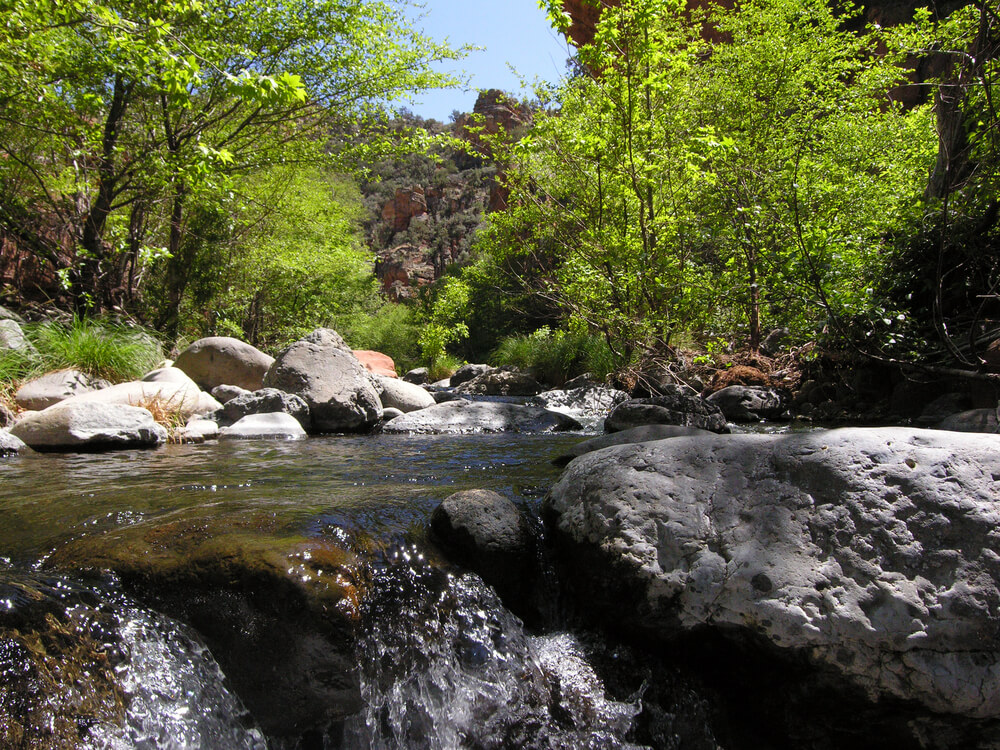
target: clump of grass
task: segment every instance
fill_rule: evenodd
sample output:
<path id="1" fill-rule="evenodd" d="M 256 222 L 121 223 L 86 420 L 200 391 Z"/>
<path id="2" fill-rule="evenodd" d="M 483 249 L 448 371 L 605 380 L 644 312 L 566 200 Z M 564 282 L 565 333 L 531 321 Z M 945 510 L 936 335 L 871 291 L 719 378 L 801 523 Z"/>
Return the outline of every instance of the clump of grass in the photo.
<path id="1" fill-rule="evenodd" d="M 511 336 L 503 339 L 490 358 L 496 365 L 513 365 L 532 374 L 541 381 L 556 384 L 560 384 L 576 376 L 588 373 L 598 380 L 602 380 L 615 370 L 616 364 L 615 356 L 603 338 L 585 333 L 569 333 L 562 331 L 552 331 L 546 326 L 528 335 Z"/>
<path id="2" fill-rule="evenodd" d="M 155 421 L 165 427 L 168 431 L 168 442 L 180 442 L 175 436 L 176 431 L 187 423 L 182 410 L 183 404 L 172 399 L 168 399 L 157 396 L 150 396 L 140 400 L 136 405 L 148 410 Z"/>
<path id="3" fill-rule="evenodd" d="M 449 377 L 463 364 L 459 359 L 449 354 L 445 353 L 437 357 L 428 369 L 428 376 L 431 382 L 435 382 Z"/>
<path id="4" fill-rule="evenodd" d="M 162 346 L 149 332 L 141 328 L 104 321 L 74 317 L 69 324 L 47 322 L 26 329 L 25 334 L 36 350 L 44 371 L 73 368 L 113 382 L 121 382 L 136 379 L 155 367 L 163 358 Z"/>

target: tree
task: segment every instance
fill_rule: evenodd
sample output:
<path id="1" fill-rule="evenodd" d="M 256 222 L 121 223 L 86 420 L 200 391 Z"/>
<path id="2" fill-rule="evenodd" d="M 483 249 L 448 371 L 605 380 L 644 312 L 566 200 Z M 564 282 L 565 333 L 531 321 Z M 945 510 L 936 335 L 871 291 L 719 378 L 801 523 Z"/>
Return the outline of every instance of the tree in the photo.
<path id="1" fill-rule="evenodd" d="M 0 164 L 0 182 L 19 210 L 4 212 L 2 228 L 25 248 L 60 266 L 78 306 L 98 310 L 127 302 L 136 270 L 156 254 L 171 257 L 165 294 L 176 311 L 186 259 L 180 254 L 189 204 L 226 191 L 231 177 L 278 164 L 345 160 L 360 147 L 355 131 L 377 120 L 387 103 L 418 89 L 449 84 L 450 77 L 431 71 L 432 63 L 458 54 L 417 34 L 406 24 L 400 11 L 386 2 L 313 0 L 248 5 L 240 0 L 100 0 L 4 0 L 5 25 L 0 32 Z M 40 215 L 52 216 L 69 229 L 78 253 L 70 266 L 41 229 Z M 386 143 L 375 138 L 361 150 L 373 150 Z"/>

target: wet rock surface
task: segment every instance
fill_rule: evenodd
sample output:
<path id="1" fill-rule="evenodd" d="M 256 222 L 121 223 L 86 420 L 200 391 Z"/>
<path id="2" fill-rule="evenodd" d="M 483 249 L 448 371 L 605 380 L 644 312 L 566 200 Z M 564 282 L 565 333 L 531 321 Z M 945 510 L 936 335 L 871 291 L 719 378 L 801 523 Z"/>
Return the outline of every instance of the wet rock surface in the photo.
<path id="1" fill-rule="evenodd" d="M 553 432 L 580 429 L 581 425 L 575 419 L 563 414 L 539 408 L 506 403 L 486 402 L 473 402 L 458 398 L 398 417 L 382 426 L 383 433 L 394 433 L 443 434 L 493 432 Z"/>
<path id="2" fill-rule="evenodd" d="M 612 446 L 661 440 L 676 437 L 685 437 L 714 434 L 708 431 L 693 427 L 688 427 L 673 425 L 646 425 L 592 438 L 581 442 L 553 458 L 553 463 L 559 466 L 564 466 L 577 457 L 593 451 Z"/>
<path id="3" fill-rule="evenodd" d="M 0 458 L 16 455 L 28 449 L 28 446 L 22 440 L 11 434 L 5 429 L 0 429 Z"/>
<path id="4" fill-rule="evenodd" d="M 167 615 L 192 626 L 205 641 L 235 690 L 268 735 L 294 738 L 325 730 L 330 723 L 359 710 L 359 698 L 353 651 L 359 603 L 356 557 L 335 538 L 309 538 L 284 530 L 269 513 L 228 513 L 213 517 L 191 511 L 180 518 L 147 522 L 70 542 L 57 550 L 46 562 L 47 568 L 116 575 L 127 592 Z"/>
<path id="5" fill-rule="evenodd" d="M 917 746 L 924 729 L 935 747 L 993 747 L 1000 716 L 1000 581 L 998 482 L 1000 478 L 1000 437 L 895 428 L 818 431 L 806 434 L 707 436 L 616 447 L 589 454 L 572 463 L 546 500 L 546 512 L 581 591 L 618 626 L 664 643 L 705 645 L 711 635 L 745 658 L 787 666 L 787 672 L 834 688 L 838 696 L 852 695 L 876 714 L 899 710 L 901 735 L 888 746 Z"/>

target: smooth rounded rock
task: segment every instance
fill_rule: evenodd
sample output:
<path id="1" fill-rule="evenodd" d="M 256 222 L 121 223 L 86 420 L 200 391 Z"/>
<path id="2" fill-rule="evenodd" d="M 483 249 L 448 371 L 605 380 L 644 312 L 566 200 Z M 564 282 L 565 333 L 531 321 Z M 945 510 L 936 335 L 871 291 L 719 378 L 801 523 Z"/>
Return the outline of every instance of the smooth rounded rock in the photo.
<path id="1" fill-rule="evenodd" d="M 0 457 L 6 457 L 19 454 L 27 450 L 28 446 L 20 439 L 4 429 L 0 429 Z"/>
<path id="2" fill-rule="evenodd" d="M 244 396 L 253 392 L 235 385 L 224 384 L 215 387 L 211 391 L 211 395 L 222 404 L 226 404 L 229 401 L 239 396 Z"/>
<path id="3" fill-rule="evenodd" d="M 379 378 L 379 386 L 381 390 L 380 397 L 383 408 L 394 408 L 406 413 L 426 408 L 435 404 L 435 399 L 428 391 L 417 385 L 395 378 Z"/>
<path id="4" fill-rule="evenodd" d="M 166 442 L 168 435 L 166 428 L 154 421 L 151 413 L 143 408 L 121 404 L 79 402 L 75 403 L 65 402 L 38 412 L 33 412 L 13 425 L 10 432 L 35 450 L 74 450 L 78 451 L 154 447 Z"/>
<path id="5" fill-rule="evenodd" d="M 996 433 L 1000 427 L 1000 421 L 998 421 L 997 409 L 973 409 L 948 416 L 937 425 L 937 429 L 960 432 L 983 433 Z"/>
<path id="6" fill-rule="evenodd" d="M 203 389 L 209 391 L 219 385 L 225 384 L 236 385 L 251 391 L 261 388 L 263 377 L 275 359 L 250 344 L 231 337 L 209 337 L 195 341 L 180 354 L 174 362 L 174 366 L 184 371 Z"/>
<path id="7" fill-rule="evenodd" d="M 821 431 L 780 435 L 701 436 L 606 448 L 574 460 L 546 499 L 545 513 L 551 520 L 556 541 L 592 607 L 601 608 L 618 625 L 668 644 L 694 632 L 765 645 L 760 657 L 812 664 L 819 674 L 870 701 L 902 700 L 941 714 L 986 720 L 1000 715 L 1000 436 L 895 428 Z"/>
<path id="8" fill-rule="evenodd" d="M 155 404 L 158 408 L 175 413 L 185 421 L 193 416 L 209 414 L 222 407 L 215 399 L 191 383 L 132 381 L 111 386 L 98 390 L 74 396 L 63 401 L 57 405 L 85 403 L 120 404 L 136 406 Z"/>
<path id="9" fill-rule="evenodd" d="M 429 370 L 425 367 L 420 367 L 409 370 L 402 376 L 402 380 L 418 385 L 423 385 L 429 383 Z"/>
<path id="10" fill-rule="evenodd" d="M 785 410 L 781 396 L 772 389 L 755 386 L 734 385 L 718 390 L 707 397 L 706 401 L 719 407 L 727 420 L 738 422 L 754 422 L 767 419 L 779 419 Z"/>
<path id="11" fill-rule="evenodd" d="M 398 377 L 393 359 L 387 355 L 380 352 L 369 350 L 351 350 L 355 356 L 368 371 L 379 377 L 394 378 Z"/>
<path id="12" fill-rule="evenodd" d="M 200 443 L 217 438 L 220 431 L 219 425 L 215 421 L 196 417 L 191 420 L 185 425 L 179 428 L 175 429 L 172 435 L 172 440 L 181 443 Z"/>
<path id="13" fill-rule="evenodd" d="M 580 423 L 567 415 L 539 408 L 504 403 L 486 402 L 473 402 L 462 399 L 456 399 L 403 415 L 385 424 L 381 429 L 387 433 L 446 434 L 509 432 L 551 432 L 582 429 Z"/>
<path id="14" fill-rule="evenodd" d="M 171 366 L 168 366 L 155 369 L 146 374 L 140 379 L 142 382 L 171 383 L 188 384 L 197 387 L 197 385 L 191 377 L 183 370 L 177 367 Z"/>
<path id="15" fill-rule="evenodd" d="M 71 397 L 100 390 L 109 386 L 108 382 L 102 379 L 93 377 L 79 370 L 67 369 L 48 373 L 24 383 L 15 393 L 15 401 L 21 409 L 35 411 L 44 409 Z"/>
<path id="16" fill-rule="evenodd" d="M 564 466 L 574 459 L 582 455 L 611 446 L 647 442 L 679 437 L 687 437 L 714 434 L 698 428 L 672 425 L 646 425 L 614 433 L 603 435 L 583 441 L 565 451 L 554 458 L 552 462 L 558 466 Z"/>
<path id="17" fill-rule="evenodd" d="M 299 440 L 307 437 L 306 432 L 295 418 L 288 414 L 281 412 L 261 413 L 247 415 L 232 425 L 221 429 L 219 433 L 219 440 L 260 440 L 264 439 L 285 440 Z"/>

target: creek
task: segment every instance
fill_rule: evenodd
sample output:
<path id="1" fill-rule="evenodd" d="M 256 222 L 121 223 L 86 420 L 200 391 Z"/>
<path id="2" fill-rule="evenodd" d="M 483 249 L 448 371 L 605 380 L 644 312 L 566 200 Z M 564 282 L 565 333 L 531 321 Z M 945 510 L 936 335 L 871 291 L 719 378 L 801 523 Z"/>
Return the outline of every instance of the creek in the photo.
<path id="1" fill-rule="evenodd" d="M 490 489 L 507 496 L 536 519 L 542 497 L 560 473 L 548 459 L 584 435 L 324 436 L 301 442 L 234 442 L 95 454 L 27 454 L 0 462 L 0 747 L 168 748 L 543 748 L 717 747 L 713 698 L 682 672 L 587 628 L 549 579 L 537 597 L 543 604 L 528 629 L 477 576 L 447 564 L 425 536 L 430 512 L 446 496 L 462 489 Z M 303 595 L 289 580 L 315 587 Z"/>

